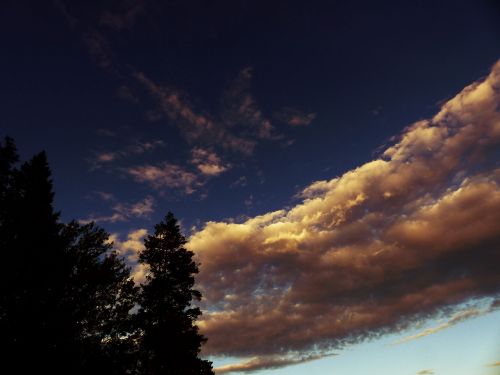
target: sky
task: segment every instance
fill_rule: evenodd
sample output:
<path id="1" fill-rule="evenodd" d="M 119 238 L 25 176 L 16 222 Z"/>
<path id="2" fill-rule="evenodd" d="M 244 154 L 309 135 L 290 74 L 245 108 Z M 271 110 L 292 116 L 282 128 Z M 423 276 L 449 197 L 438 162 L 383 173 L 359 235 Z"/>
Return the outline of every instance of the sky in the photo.
<path id="1" fill-rule="evenodd" d="M 178 217 L 201 269 L 196 282 L 204 297 L 199 327 L 208 339 L 202 354 L 214 361 L 217 373 L 378 375 L 386 374 L 500 375 L 500 4 L 494 0 L 460 1 L 302 1 L 196 0 L 48 1 L 6 0 L 0 6 L 0 100 L 3 104 L 0 133 L 14 138 L 23 159 L 46 149 L 53 174 L 56 207 L 64 220 L 95 221 L 109 232 L 117 250 L 127 259 L 138 283 L 148 271 L 135 264 L 144 238 L 169 210 Z"/>

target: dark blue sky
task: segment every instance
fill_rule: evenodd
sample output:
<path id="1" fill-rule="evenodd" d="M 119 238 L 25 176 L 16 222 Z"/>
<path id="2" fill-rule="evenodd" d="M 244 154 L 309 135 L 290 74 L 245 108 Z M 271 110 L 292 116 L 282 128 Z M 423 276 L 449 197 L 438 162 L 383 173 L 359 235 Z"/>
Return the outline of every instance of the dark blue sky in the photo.
<path id="1" fill-rule="evenodd" d="M 113 193 L 117 202 L 132 204 L 151 194 L 155 201 L 155 212 L 143 225 L 154 222 L 169 208 L 188 223 L 262 213 L 294 203 L 293 194 L 313 181 L 334 177 L 373 158 L 374 153 L 407 125 L 436 111 L 438 103 L 456 94 L 462 87 L 485 74 L 500 55 L 500 7 L 492 1 L 335 2 L 313 1 L 110 1 L 72 2 L 6 1 L 1 5 L 0 34 L 2 49 L 0 72 L 3 133 L 14 136 L 24 157 L 46 148 L 54 174 L 57 204 L 65 219 L 110 215 L 110 204 L 96 196 L 96 191 Z M 139 71 L 156 85 L 180 94 L 195 113 L 243 130 L 239 133 L 255 141 L 253 152 L 244 154 L 220 146 L 219 140 L 188 141 L 179 119 L 162 113 L 160 100 L 135 77 Z M 188 168 L 193 147 L 214 151 L 231 168 L 208 179 L 188 195 L 179 187 L 164 186 L 157 188 L 135 181 L 125 170 L 137 165 L 155 165 L 165 162 Z M 239 84 L 252 99 L 255 111 L 270 122 L 277 139 L 255 136 L 254 122 L 228 115 L 233 90 Z M 135 142 L 164 142 L 153 150 L 124 156 L 95 169 L 92 161 L 99 153 L 122 152 Z M 295 126 L 285 123 L 295 114 L 314 117 L 309 125 Z M 120 221 L 103 224 L 111 230 L 124 230 L 138 222 Z M 237 77 L 249 68 L 252 76 L 243 83 Z M 244 176 L 245 186 L 230 186 Z"/>
<path id="2" fill-rule="evenodd" d="M 306 1 L 194 0 L 50 1 L 4 0 L 0 6 L 0 135 L 14 136 L 23 160 L 45 148 L 53 171 L 57 207 L 65 220 L 95 221 L 110 233 L 116 250 L 129 261 L 135 281 L 142 282 L 147 270 L 136 262 L 144 237 L 169 209 L 180 219 L 201 267 L 196 282 L 203 295 L 200 329 L 210 338 L 203 352 L 214 357 L 220 373 L 287 367 L 277 374 L 473 374 L 493 375 L 498 368 L 498 330 L 500 299 L 499 254 L 500 188 L 500 4 L 494 0 L 446 1 Z M 474 317 L 477 321 L 454 332 L 450 328 Z M 349 356 L 350 344 L 359 345 L 355 357 Z M 383 337 L 369 346 L 363 340 Z"/>

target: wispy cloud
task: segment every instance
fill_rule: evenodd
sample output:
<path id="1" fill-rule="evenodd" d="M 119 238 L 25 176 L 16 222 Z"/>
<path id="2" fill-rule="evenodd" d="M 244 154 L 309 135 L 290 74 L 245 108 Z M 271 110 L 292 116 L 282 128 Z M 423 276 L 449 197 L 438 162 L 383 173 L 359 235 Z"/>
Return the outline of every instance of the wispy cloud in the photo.
<path id="1" fill-rule="evenodd" d="M 150 95 L 156 99 L 160 109 L 165 116 L 177 126 L 188 143 L 200 146 L 221 147 L 225 149 L 246 154 L 252 153 L 255 146 L 255 141 L 248 137 L 235 135 L 235 132 L 229 130 L 222 121 L 218 121 L 210 114 L 196 109 L 189 99 L 188 95 L 176 89 L 156 83 L 142 72 L 136 72 L 134 75 L 138 82 L 148 89 Z"/>
<path id="2" fill-rule="evenodd" d="M 245 67 L 238 72 L 222 93 L 214 93 L 221 96 L 221 107 L 208 110 L 201 99 L 194 97 L 180 87 L 174 87 L 170 82 L 162 82 L 142 69 L 123 59 L 115 45 L 119 32 L 121 38 L 126 37 L 128 31 L 145 19 L 152 20 L 157 12 L 152 10 L 155 5 L 142 0 L 136 0 L 113 4 L 92 4 L 87 6 L 93 10 L 87 14 L 80 14 L 77 7 L 70 2 L 54 0 L 54 5 L 66 20 L 73 32 L 81 38 L 89 56 L 95 63 L 119 82 L 116 97 L 141 105 L 150 105 L 152 99 L 156 105 L 144 109 L 147 119 L 157 122 L 163 120 L 176 127 L 189 148 L 204 150 L 227 162 L 221 164 L 211 163 L 197 163 L 198 170 L 205 176 L 216 176 L 229 168 L 233 161 L 243 156 L 250 157 L 261 142 L 282 141 L 282 145 L 290 145 L 294 140 L 286 140 L 284 136 L 259 104 L 256 96 L 252 89 L 253 67 Z M 90 161 L 92 169 L 108 168 L 110 163 L 124 158 L 123 151 L 111 151 L 97 152 Z M 288 108 L 286 114 L 286 122 L 292 125 L 307 125 L 315 116 L 314 112 L 305 114 Z"/>
<path id="3" fill-rule="evenodd" d="M 104 201 L 113 201 L 116 199 L 114 195 L 114 194 L 107 192 L 100 191 L 96 191 L 95 194 L 101 199 Z"/>
<path id="4" fill-rule="evenodd" d="M 118 3 L 120 9 L 110 10 L 104 10 L 100 16 L 100 24 L 108 27 L 116 31 L 120 31 L 124 29 L 131 29 L 134 25 L 138 17 L 145 12 L 145 0 L 134 0 L 132 1 L 126 1 Z"/>
<path id="5" fill-rule="evenodd" d="M 180 189 L 187 194 L 191 194 L 204 184 L 199 179 L 198 175 L 178 165 L 166 163 L 158 165 L 148 165 L 136 166 L 126 169 L 126 172 L 139 182 L 146 182 L 156 189 L 173 188 Z"/>
<path id="6" fill-rule="evenodd" d="M 486 365 L 489 367 L 499 367 L 500 365 L 500 361 L 499 361 Z"/>
<path id="7" fill-rule="evenodd" d="M 448 328 L 452 327 L 457 324 L 463 321 L 486 314 L 493 311 L 494 309 L 491 305 L 486 308 L 472 308 L 456 312 L 449 320 L 434 327 L 428 328 L 416 334 L 402 338 L 393 344 L 400 344 L 425 337 L 426 336 L 436 333 Z"/>
<path id="8" fill-rule="evenodd" d="M 113 52 L 107 40 L 104 35 L 95 29 L 91 29 L 82 34 L 82 39 L 90 57 L 100 68 L 110 71 L 114 71 L 115 69 L 113 60 L 114 60 Z"/>
<path id="9" fill-rule="evenodd" d="M 237 77 L 228 88 L 223 96 L 223 121 L 231 127 L 240 126 L 247 128 L 250 133 L 261 139 L 276 140 L 282 139 L 283 135 L 277 133 L 270 120 L 266 117 L 258 106 L 256 100 L 250 91 L 253 74 L 253 68 L 247 67 L 240 71 Z"/>
<path id="10" fill-rule="evenodd" d="M 239 363 L 230 364 L 215 368 L 215 373 L 220 374 L 232 372 L 246 372 L 250 373 L 261 370 L 268 369 L 273 369 L 286 366 L 299 364 L 317 360 L 322 358 L 337 355 L 332 353 L 327 354 L 312 354 L 305 356 L 296 355 L 296 356 L 291 355 L 283 356 L 277 355 L 258 357 Z"/>
<path id="11" fill-rule="evenodd" d="M 500 237 L 500 173 L 497 151 L 500 145 L 500 62 L 484 81 L 474 83 L 443 105 L 437 115 L 409 126 L 397 142 L 382 153 L 381 157 L 331 180 L 315 182 L 303 190 L 300 203 L 290 209 L 274 211 L 239 222 L 208 222 L 204 228 L 191 236 L 188 248 L 195 251 L 202 266 L 198 279 L 207 307 L 199 326 L 210 339 L 205 347 L 206 354 L 257 357 L 298 352 L 307 355 L 310 350 L 326 349 L 403 329 L 437 314 L 450 306 L 500 293 L 500 277 L 498 273 Z M 454 322 L 474 314 L 469 313 L 454 317 Z"/>
<path id="12" fill-rule="evenodd" d="M 306 126 L 311 124 L 316 117 L 316 113 L 304 113 L 298 110 L 286 107 L 281 110 L 275 113 L 275 117 L 279 120 L 288 124 L 292 126 Z"/>
<path id="13" fill-rule="evenodd" d="M 87 159 L 87 160 L 91 166 L 91 170 L 99 169 L 105 166 L 109 166 L 113 163 L 131 156 L 143 154 L 147 152 L 151 152 L 158 148 L 166 146 L 162 140 L 154 140 L 152 141 L 136 141 L 133 143 L 126 146 L 122 150 L 112 151 L 94 152 L 93 156 Z"/>
<path id="14" fill-rule="evenodd" d="M 126 173 L 133 177 L 137 182 L 144 182 L 159 190 L 167 188 L 178 189 L 187 194 L 192 194 L 207 183 L 208 179 L 218 176 L 231 168 L 230 164 L 223 161 L 215 152 L 200 148 L 193 148 L 191 151 L 191 158 L 189 161 L 191 168 L 166 162 L 154 165 L 148 164 L 125 168 Z"/>
<path id="15" fill-rule="evenodd" d="M 118 154 L 117 153 L 109 152 L 104 152 L 102 153 L 98 153 L 96 156 L 96 161 L 100 163 L 104 163 L 111 162 L 117 159 L 118 158 Z"/>
<path id="16" fill-rule="evenodd" d="M 134 103 L 138 103 L 139 101 L 139 97 L 135 94 L 133 92 L 127 85 L 122 85 L 117 89 L 116 93 L 117 97 L 124 100 Z"/>
<path id="17" fill-rule="evenodd" d="M 113 223 L 127 221 L 131 218 L 149 218 L 154 211 L 154 201 L 153 197 L 149 196 L 144 199 L 135 203 L 129 204 L 128 203 L 116 202 L 112 207 L 113 214 L 106 216 L 100 216 L 92 215 L 88 218 L 79 221 L 83 223 L 93 222 L 100 223 L 106 222 Z M 114 197 L 102 192 L 98 194 L 105 200 L 114 200 Z"/>
<path id="18" fill-rule="evenodd" d="M 420 375 L 432 375 L 436 373 L 432 370 L 428 369 L 423 369 L 425 370 L 418 371 L 417 374 Z"/>
<path id="19" fill-rule="evenodd" d="M 242 176 L 240 177 L 232 183 L 231 183 L 230 187 L 244 187 L 246 186 L 248 181 L 246 176 Z"/>
<path id="20" fill-rule="evenodd" d="M 115 137 L 116 135 L 116 133 L 108 129 L 103 129 L 101 128 L 96 130 L 96 134 L 100 136 L 111 137 Z"/>

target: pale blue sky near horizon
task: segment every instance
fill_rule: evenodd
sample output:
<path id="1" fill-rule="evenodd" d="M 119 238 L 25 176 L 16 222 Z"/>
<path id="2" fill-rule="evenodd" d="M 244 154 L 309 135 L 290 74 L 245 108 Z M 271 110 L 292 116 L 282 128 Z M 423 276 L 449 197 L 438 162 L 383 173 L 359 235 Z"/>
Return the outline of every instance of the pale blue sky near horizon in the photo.
<path id="1" fill-rule="evenodd" d="M 384 336 L 382 338 L 349 346 L 340 351 L 334 351 L 337 355 L 309 362 L 275 369 L 260 370 L 251 373 L 259 375 L 418 375 L 419 371 L 430 370 L 436 375 L 500 375 L 500 366 L 490 366 L 500 360 L 500 311 L 493 312 L 467 320 L 430 335 L 399 344 L 393 344 L 401 339 L 418 333 L 427 328 L 438 326 L 441 322 L 437 320 L 430 320 L 422 327 Z M 237 362 L 237 358 L 212 358 L 215 367 Z"/>

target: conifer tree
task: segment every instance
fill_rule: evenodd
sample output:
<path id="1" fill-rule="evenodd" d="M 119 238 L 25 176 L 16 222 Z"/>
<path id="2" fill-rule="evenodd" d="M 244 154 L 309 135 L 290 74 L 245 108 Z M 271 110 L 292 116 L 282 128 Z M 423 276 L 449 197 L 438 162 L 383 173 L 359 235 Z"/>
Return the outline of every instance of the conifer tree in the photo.
<path id="1" fill-rule="evenodd" d="M 0 254 L 3 266 L 0 287 L 0 333 L 2 366 L 17 374 L 45 373 L 82 375 L 92 373 L 150 375 L 213 374 L 211 362 L 199 358 L 201 347 L 205 340 L 195 323 L 201 311 L 191 303 L 202 295 L 194 289 L 194 276 L 199 272 L 192 253 L 184 247 L 186 241 L 174 216 L 170 212 L 155 228 L 155 234 L 146 238 L 144 251 L 140 255 L 140 261 L 149 267 L 149 274 L 139 293 L 124 262 L 112 248 L 107 233 L 93 224 L 82 225 L 74 221 L 67 224 L 61 223 L 53 207 L 53 190 L 50 170 L 45 152 L 39 153 L 19 167 L 17 152 L 13 140 L 7 137 L 0 145 Z"/>
<path id="2" fill-rule="evenodd" d="M 131 312 L 137 302 L 137 289 L 130 275 L 130 270 L 112 247 L 107 233 L 93 223 L 81 225 L 73 220 L 61 229 L 61 237 L 63 241 L 64 257 L 69 260 L 69 270 L 61 303 L 67 310 L 62 312 L 69 320 L 69 328 L 73 330 L 71 336 L 78 340 L 76 360 L 71 366 L 73 374 L 103 373 L 108 374 L 125 374 L 134 364 L 133 324 Z"/>
<path id="3" fill-rule="evenodd" d="M 5 261 L 4 274 L 6 284 L 2 294 L 4 301 L 2 308 L 6 313 L 2 318 L 2 335 L 8 345 L 6 358 L 18 364 L 18 372 L 23 372 L 22 366 L 29 365 L 25 358 L 27 354 L 35 361 L 48 361 L 55 348 L 52 339 L 53 327 L 51 323 L 55 318 L 51 311 L 58 301 L 56 296 L 62 285 L 57 283 L 61 269 L 57 252 L 58 234 L 60 227 L 57 214 L 52 207 L 53 195 L 49 169 L 45 153 L 41 152 L 17 169 L 12 162 L 9 168 L 4 169 L 5 174 L 1 180 L 8 181 L 4 187 L 6 196 L 2 210 L 3 217 L 1 230 L 2 256 Z M 6 140 L 6 145 L 2 148 L 4 153 L 11 153 L 12 146 L 10 140 Z"/>
<path id="4" fill-rule="evenodd" d="M 172 213 L 168 213 L 162 222 L 156 225 L 154 234 L 147 237 L 145 241 L 145 249 L 140 253 L 139 261 L 149 267 L 149 273 L 145 284 L 141 285 L 141 292 L 139 300 L 140 306 L 138 318 L 142 333 L 140 343 L 138 369 L 140 374 L 170 375 L 213 374 L 211 362 L 199 358 L 201 347 L 206 340 L 198 331 L 195 321 L 201 313 L 199 308 L 192 306 L 192 301 L 201 299 L 201 293 L 194 289 L 194 275 L 198 273 L 198 268 L 193 259 L 193 253 L 185 248 L 186 239 L 181 233 L 177 221 Z"/>
<path id="5" fill-rule="evenodd" d="M 112 251 L 106 233 L 92 224 L 82 225 L 75 222 L 64 225 L 59 220 L 59 214 L 53 210 L 53 192 L 50 169 L 44 152 L 38 154 L 18 168 L 16 164 L 18 159 L 14 143 L 9 137 L 0 145 L 0 251 L 3 279 L 0 285 L 0 333 L 2 366 L 17 374 L 47 373 L 56 374 L 87 374 L 91 373 L 124 374 L 127 366 L 131 368 L 131 317 L 129 313 L 136 303 L 136 291 L 128 269 L 116 253 Z"/>
<path id="6" fill-rule="evenodd" d="M 16 252 L 12 249 L 16 235 L 14 230 L 16 226 L 13 214 L 15 205 L 13 201 L 15 196 L 14 181 L 14 177 L 16 170 L 15 166 L 19 159 L 16 148 L 12 139 L 7 137 L 0 144 L 0 256 L 2 257 L 3 271 L 3 279 L 0 283 L 0 335 L 3 346 L 9 346 L 13 344 L 11 322 L 13 317 L 14 309 L 16 302 L 16 294 L 22 290 L 14 282 L 16 275 L 19 271 L 10 267 L 15 261 Z M 8 355 L 9 351 L 4 354 Z"/>

